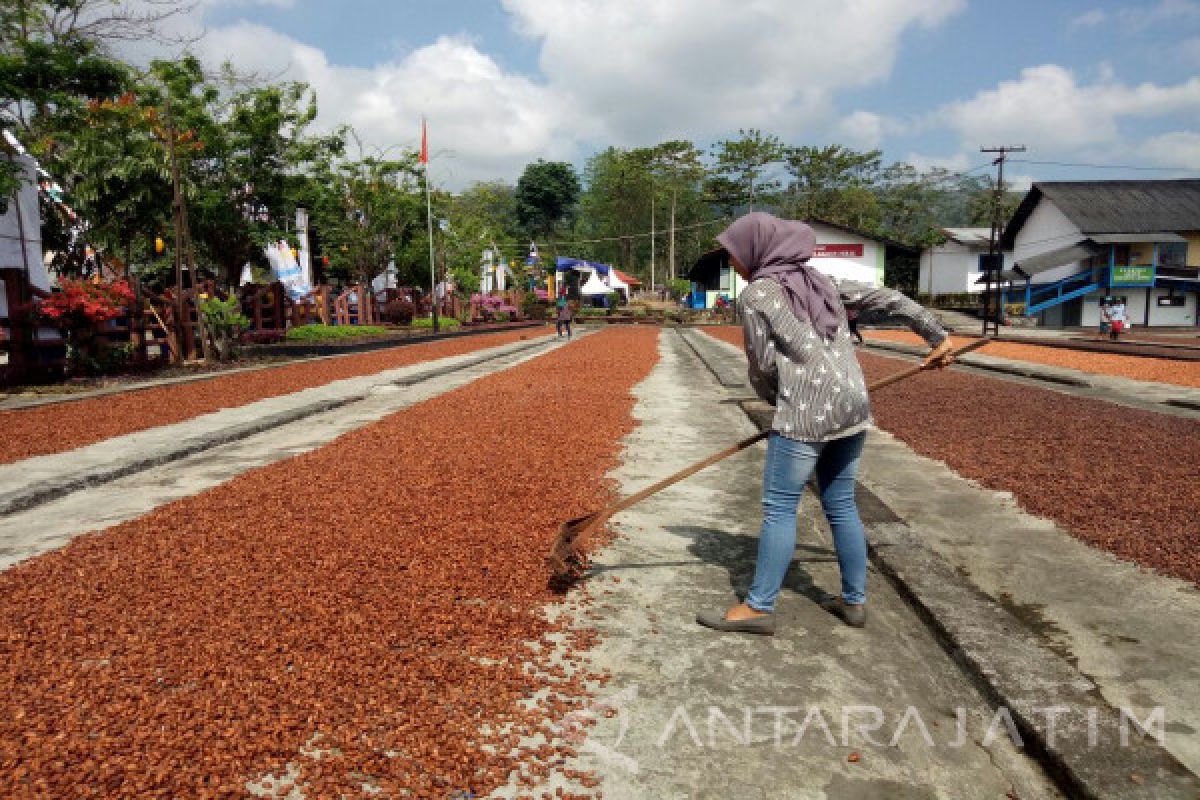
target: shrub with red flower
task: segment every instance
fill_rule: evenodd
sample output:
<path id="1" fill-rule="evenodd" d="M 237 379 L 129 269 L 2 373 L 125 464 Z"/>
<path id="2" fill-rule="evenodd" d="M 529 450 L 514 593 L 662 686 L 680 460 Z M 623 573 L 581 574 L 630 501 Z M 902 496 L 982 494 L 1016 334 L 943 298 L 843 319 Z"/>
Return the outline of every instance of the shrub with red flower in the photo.
<path id="1" fill-rule="evenodd" d="M 64 279 L 60 281 L 60 289 L 41 301 L 38 306 L 38 315 L 43 321 L 61 328 L 72 330 L 90 327 L 119 317 L 134 300 L 134 293 L 127 281 L 120 280 L 109 283 L 95 283 L 88 281 Z"/>

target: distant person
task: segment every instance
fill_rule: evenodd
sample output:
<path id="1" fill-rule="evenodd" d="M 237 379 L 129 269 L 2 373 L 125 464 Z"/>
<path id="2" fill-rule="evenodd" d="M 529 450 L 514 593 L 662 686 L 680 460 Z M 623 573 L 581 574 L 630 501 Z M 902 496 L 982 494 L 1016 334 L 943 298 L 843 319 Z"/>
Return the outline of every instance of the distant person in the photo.
<path id="1" fill-rule="evenodd" d="M 1099 324 L 1100 334 L 1102 338 L 1110 334 L 1111 326 L 1111 302 L 1109 297 L 1103 297 L 1100 303 L 1099 312 Z"/>
<path id="2" fill-rule="evenodd" d="M 1118 340 L 1119 335 L 1126 330 L 1127 326 L 1126 308 L 1122 299 L 1118 298 L 1112 305 L 1109 310 L 1110 324 L 1110 339 L 1114 341 Z"/>
<path id="3" fill-rule="evenodd" d="M 573 313 L 569 301 L 565 294 L 561 294 L 556 301 L 556 328 L 558 337 L 562 339 L 564 328 L 569 341 L 572 337 L 572 333 L 571 326 Z"/>
<path id="4" fill-rule="evenodd" d="M 858 328 L 858 322 L 859 312 L 855 309 L 847 308 L 846 312 L 847 316 L 848 329 L 852 337 L 854 337 L 859 345 L 864 344 L 864 340 Z"/>

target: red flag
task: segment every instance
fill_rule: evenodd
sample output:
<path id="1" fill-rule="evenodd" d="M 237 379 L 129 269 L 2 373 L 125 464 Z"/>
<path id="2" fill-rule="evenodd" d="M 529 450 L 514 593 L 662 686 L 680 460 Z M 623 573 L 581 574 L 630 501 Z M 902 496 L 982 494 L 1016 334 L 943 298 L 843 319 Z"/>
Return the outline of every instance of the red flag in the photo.
<path id="1" fill-rule="evenodd" d="M 423 118 L 422 123 L 421 148 L 420 149 L 419 162 L 423 164 L 428 164 L 428 148 L 427 139 L 426 122 Z"/>

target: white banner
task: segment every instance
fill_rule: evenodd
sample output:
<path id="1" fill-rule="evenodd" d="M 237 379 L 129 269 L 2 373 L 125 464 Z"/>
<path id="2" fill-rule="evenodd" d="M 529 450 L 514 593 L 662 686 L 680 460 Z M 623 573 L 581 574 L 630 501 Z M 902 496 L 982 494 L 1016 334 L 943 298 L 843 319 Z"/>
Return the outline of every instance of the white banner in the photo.
<path id="1" fill-rule="evenodd" d="M 312 292 L 312 288 L 303 270 L 288 244 L 282 240 L 266 248 L 266 253 L 273 275 L 283 286 L 288 295 L 294 302 L 302 299 Z"/>

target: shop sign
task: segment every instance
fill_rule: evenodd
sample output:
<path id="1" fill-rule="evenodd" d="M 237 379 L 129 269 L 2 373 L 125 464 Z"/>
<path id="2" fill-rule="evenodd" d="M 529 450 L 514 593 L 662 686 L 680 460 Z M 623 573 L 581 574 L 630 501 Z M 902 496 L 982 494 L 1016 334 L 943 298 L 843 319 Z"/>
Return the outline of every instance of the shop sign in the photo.
<path id="1" fill-rule="evenodd" d="M 814 253 L 814 257 L 818 258 L 823 257 L 837 257 L 860 258 L 864 255 L 864 245 L 860 243 L 856 244 L 847 243 L 845 244 L 817 244 Z"/>
<path id="2" fill-rule="evenodd" d="M 1155 266 L 1112 266 L 1110 285 L 1115 286 L 1152 286 L 1155 279 Z"/>

